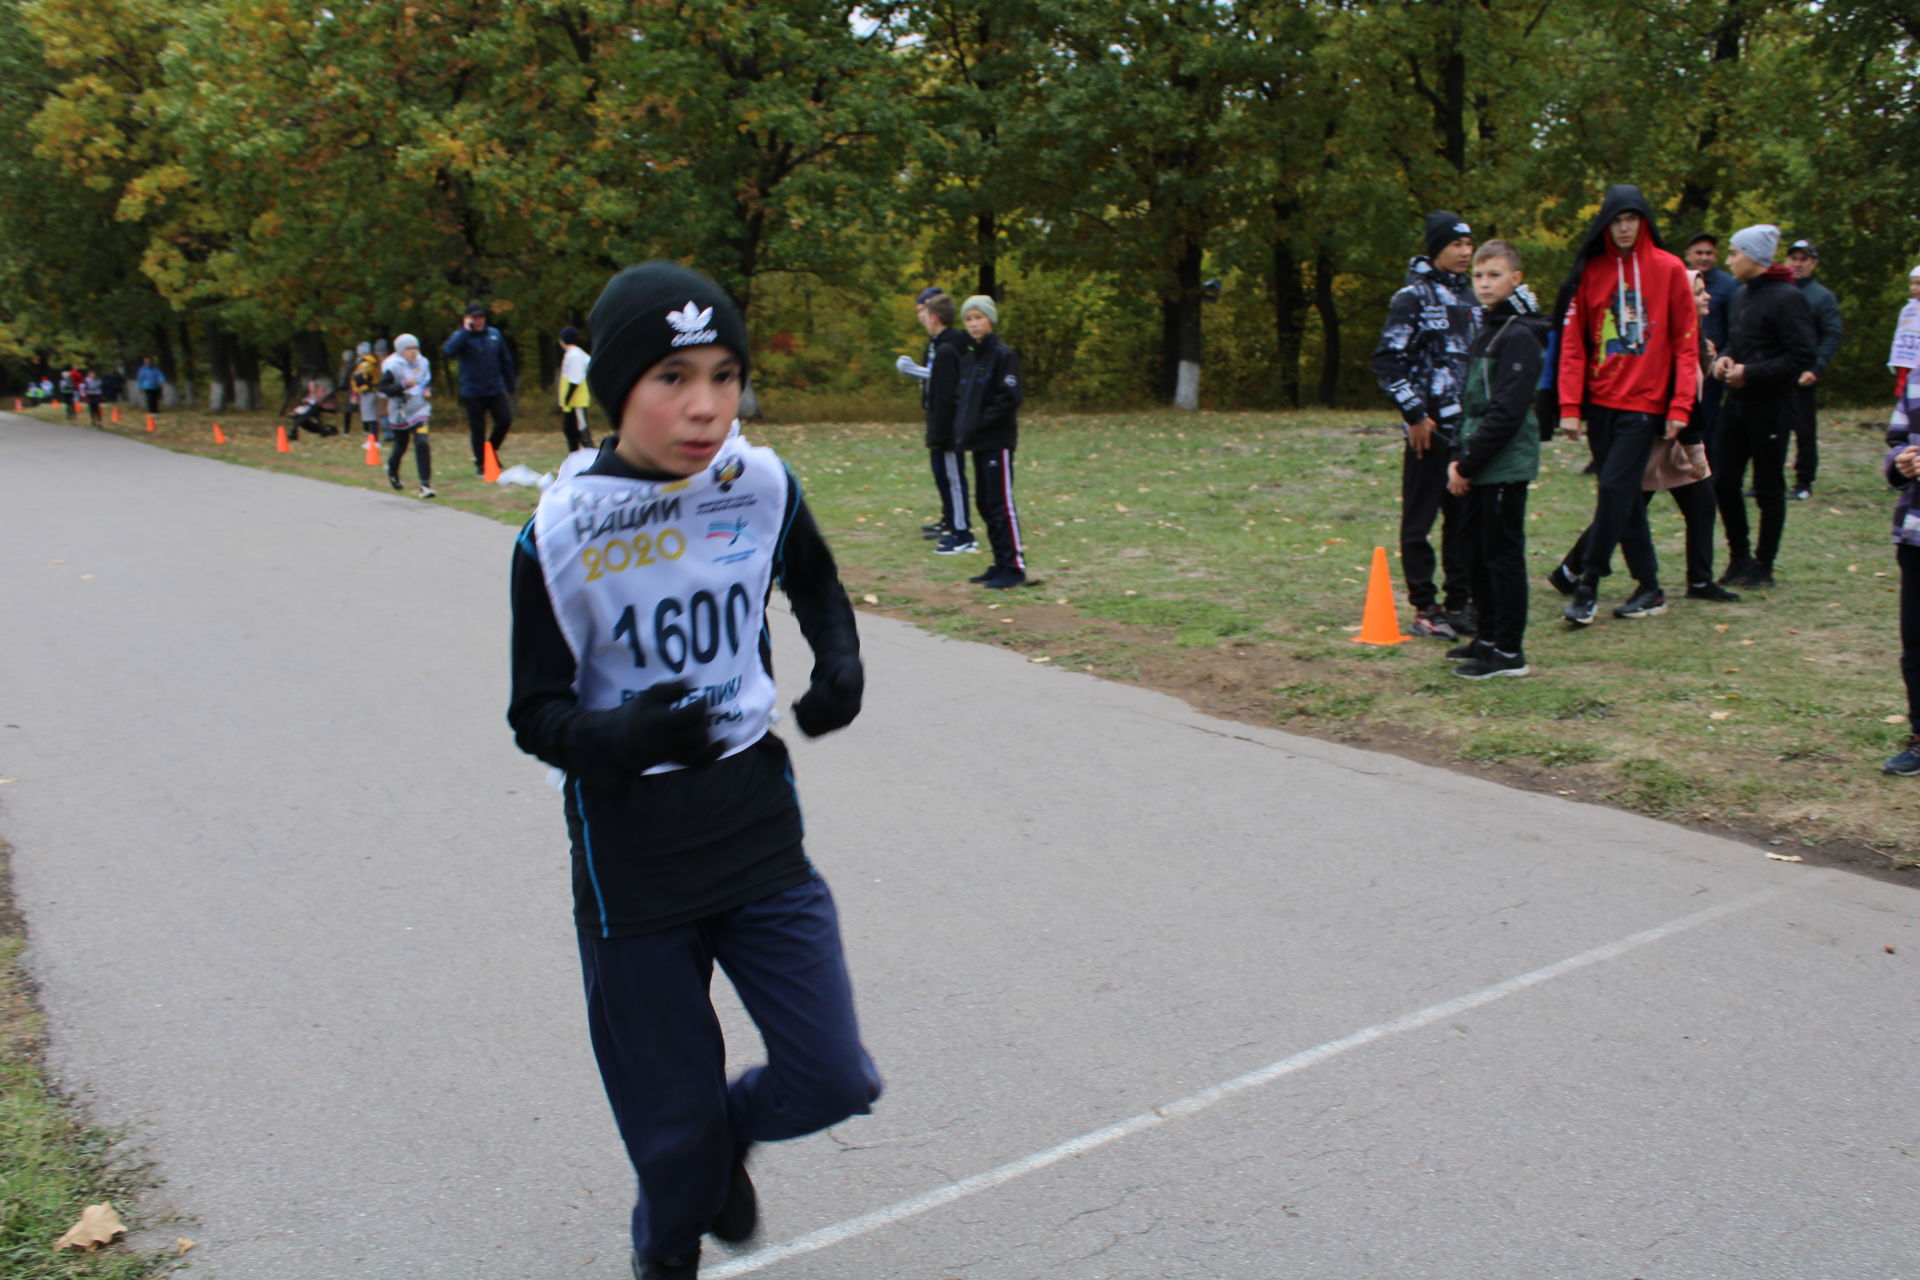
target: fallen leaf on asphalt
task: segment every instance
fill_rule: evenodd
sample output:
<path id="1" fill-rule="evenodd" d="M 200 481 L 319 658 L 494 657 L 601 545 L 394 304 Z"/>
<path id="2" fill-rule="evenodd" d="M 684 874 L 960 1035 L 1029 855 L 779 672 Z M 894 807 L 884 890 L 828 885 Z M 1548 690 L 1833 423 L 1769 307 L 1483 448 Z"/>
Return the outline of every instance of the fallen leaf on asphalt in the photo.
<path id="1" fill-rule="evenodd" d="M 1799 863 L 1805 861 L 1800 855 L 1789 855 L 1771 852 L 1767 852 L 1766 856 L 1768 859 L 1794 863 Z"/>
<path id="2" fill-rule="evenodd" d="M 1897 949 L 1892 945 L 1889 944 L 1884 946 L 1884 951 L 1888 954 L 1895 954 Z"/>
<path id="3" fill-rule="evenodd" d="M 111 1242 L 127 1230 L 109 1202 L 84 1207 L 78 1222 L 56 1242 L 54 1249 L 81 1248 L 90 1250 Z"/>
<path id="4" fill-rule="evenodd" d="M 1049 655 L 1041 655 L 1029 659 L 1030 663 L 1042 664 L 1052 661 Z"/>
<path id="5" fill-rule="evenodd" d="M 195 1241 L 185 1238 L 176 1238 L 177 1256 L 183 1256 L 195 1246 Z"/>

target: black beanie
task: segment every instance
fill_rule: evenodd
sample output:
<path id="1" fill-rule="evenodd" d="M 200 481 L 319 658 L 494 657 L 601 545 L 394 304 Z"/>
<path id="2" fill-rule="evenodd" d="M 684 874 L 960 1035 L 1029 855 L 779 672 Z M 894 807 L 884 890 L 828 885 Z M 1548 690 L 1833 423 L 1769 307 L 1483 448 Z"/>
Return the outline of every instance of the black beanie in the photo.
<path id="1" fill-rule="evenodd" d="M 1425 220 L 1425 255 L 1429 258 L 1435 257 L 1438 252 L 1457 239 L 1471 236 L 1470 227 L 1460 216 L 1450 211 L 1441 210 L 1428 214 Z"/>
<path id="2" fill-rule="evenodd" d="M 750 366 L 745 322 L 727 295 L 708 277 L 676 263 L 656 261 L 624 269 L 609 281 L 589 314 L 589 328 L 595 337 L 595 348 L 587 377 L 593 399 L 604 407 L 617 429 L 627 396 L 642 374 L 678 348 L 711 345 L 726 346 L 738 359 L 743 382 Z"/>

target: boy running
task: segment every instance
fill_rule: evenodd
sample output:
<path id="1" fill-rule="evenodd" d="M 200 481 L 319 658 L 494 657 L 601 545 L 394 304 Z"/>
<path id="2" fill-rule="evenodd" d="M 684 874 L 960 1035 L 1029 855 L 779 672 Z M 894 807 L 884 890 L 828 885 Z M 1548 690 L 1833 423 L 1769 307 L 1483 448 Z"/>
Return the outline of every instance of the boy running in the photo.
<path id="1" fill-rule="evenodd" d="M 860 1039 L 832 897 L 807 858 L 787 749 L 771 730 L 776 698 L 764 621 L 770 585 L 779 582 L 814 655 L 811 685 L 791 710 L 801 732 L 813 737 L 848 725 L 860 711 L 864 677 L 852 610 L 797 483 L 777 456 L 730 431 L 750 365 L 744 322 L 727 296 L 704 275 L 659 261 L 622 271 L 609 282 L 589 317 L 597 348 L 587 376 L 616 429 L 591 464 L 550 486 L 517 542 L 512 569 L 512 700 L 507 714 L 520 747 L 561 770 L 573 865 L 574 912 L 592 1043 L 612 1110 L 639 1182 L 631 1229 L 635 1280 L 695 1277 L 704 1234 L 739 1243 L 755 1233 L 758 1201 L 745 1164 L 752 1143 L 800 1137 L 869 1110 L 882 1085 Z M 768 1063 L 726 1080 L 726 1050 L 708 990 L 715 962 L 728 974 L 768 1048 Z"/>

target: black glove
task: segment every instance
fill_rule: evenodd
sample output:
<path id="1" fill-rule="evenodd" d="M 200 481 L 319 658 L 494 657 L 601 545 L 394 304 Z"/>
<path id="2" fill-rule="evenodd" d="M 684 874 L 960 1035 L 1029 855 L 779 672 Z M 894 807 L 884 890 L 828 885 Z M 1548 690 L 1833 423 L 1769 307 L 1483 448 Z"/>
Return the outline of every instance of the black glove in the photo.
<path id="1" fill-rule="evenodd" d="M 640 772 L 657 764 L 674 763 L 691 766 L 708 765 L 721 758 L 721 745 L 711 737 L 704 699 L 686 706 L 674 706 L 693 692 L 685 682 L 677 680 L 653 685 L 615 711 L 614 746 L 622 765 Z"/>
<path id="2" fill-rule="evenodd" d="M 809 737 L 817 737 L 844 727 L 852 722 L 860 712 L 864 687 L 864 671 L 857 655 L 846 655 L 816 662 L 809 689 L 792 707 L 795 720 L 802 733 Z"/>

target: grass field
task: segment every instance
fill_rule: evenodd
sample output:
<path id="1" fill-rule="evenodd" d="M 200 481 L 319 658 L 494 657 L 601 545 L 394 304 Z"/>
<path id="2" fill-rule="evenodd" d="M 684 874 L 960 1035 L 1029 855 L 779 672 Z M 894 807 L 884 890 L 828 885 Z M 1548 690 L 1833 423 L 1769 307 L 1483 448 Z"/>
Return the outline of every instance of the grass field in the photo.
<path id="1" fill-rule="evenodd" d="M 1587 520 L 1593 498 L 1584 445 L 1549 443 L 1530 505 L 1530 555 L 1537 570 L 1527 646 L 1533 677 L 1473 683 L 1453 677 L 1436 640 L 1377 647 L 1355 644 L 1373 547 L 1395 545 L 1401 440 L 1392 414 L 1375 412 L 1031 415 L 1023 422 L 1017 491 L 1033 581 L 1013 593 L 967 586 L 981 556 L 935 557 L 917 534 L 934 496 L 916 424 L 757 424 L 748 435 L 781 451 L 800 476 L 858 604 L 947 634 L 1004 645 L 1038 661 L 1167 689 L 1214 713 L 1483 771 L 1512 782 L 1777 841 L 1774 851 L 1889 868 L 1920 867 L 1920 781 L 1884 777 L 1877 766 L 1909 733 L 1897 665 L 1896 574 L 1887 531 L 1892 496 L 1879 475 L 1881 413 L 1829 408 L 1823 412 L 1823 472 L 1814 500 L 1792 504 L 1776 589 L 1728 605 L 1684 601 L 1679 517 L 1670 499 L 1656 496 L 1652 512 L 1672 607 L 1660 618 L 1621 622 L 1608 612 L 1632 587 L 1623 571 L 1607 581 L 1596 626 L 1575 632 L 1560 620 L 1561 599 L 1540 580 Z M 273 452 L 271 417 L 224 418 L 231 445 L 213 446 L 208 414 L 178 413 L 149 435 L 133 413 L 116 430 L 163 446 L 385 491 L 383 472 L 364 466 L 358 441 L 302 439 L 287 456 Z M 532 509 L 535 490 L 485 485 L 472 475 L 463 426 L 436 434 L 438 501 L 518 523 Z M 515 427 L 504 460 L 551 470 L 563 453 L 558 431 L 543 412 Z"/>

